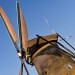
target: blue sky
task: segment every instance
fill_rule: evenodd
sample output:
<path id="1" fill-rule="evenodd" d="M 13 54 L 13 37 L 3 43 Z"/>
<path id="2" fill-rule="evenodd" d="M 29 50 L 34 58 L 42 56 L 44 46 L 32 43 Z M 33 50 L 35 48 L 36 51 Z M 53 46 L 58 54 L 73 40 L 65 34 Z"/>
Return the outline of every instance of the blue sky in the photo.
<path id="1" fill-rule="evenodd" d="M 58 32 L 59 33 L 64 37 L 70 36 L 70 35 L 74 37 L 71 38 L 66 40 L 68 41 L 74 46 L 75 46 L 75 42 L 74 44 L 75 38 L 75 0 L 0 0 L 0 5 L 4 10 L 9 18 L 16 32 L 17 35 L 18 33 L 17 16 L 16 5 L 16 1 L 18 1 L 22 10 L 27 26 L 28 32 L 28 38 L 31 39 L 37 36 L 36 35 L 36 34 L 43 35 L 48 35 L 52 34 L 52 30 L 54 30 L 54 32 Z M 6 30 L 3 22 L 1 18 L 0 19 L 0 75 L 18 75 L 19 70 L 20 66 L 20 61 L 17 56 L 17 54 L 13 45 L 10 38 L 9 37 Z M 35 68 L 27 65 L 30 75 L 38 75 L 36 71 L 35 72 Z M 48 23 L 44 20 L 47 19 Z"/>

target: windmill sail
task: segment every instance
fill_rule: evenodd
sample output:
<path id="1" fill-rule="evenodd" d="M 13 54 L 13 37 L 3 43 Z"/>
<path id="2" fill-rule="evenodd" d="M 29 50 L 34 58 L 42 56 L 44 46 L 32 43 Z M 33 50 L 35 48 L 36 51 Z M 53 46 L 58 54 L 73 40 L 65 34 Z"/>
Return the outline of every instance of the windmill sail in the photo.
<path id="1" fill-rule="evenodd" d="M 5 24 L 7 30 L 13 42 L 15 43 L 18 39 L 14 30 L 6 14 L 2 8 L 0 6 L 0 15 L 2 18 Z"/>
<path id="2" fill-rule="evenodd" d="M 22 12 L 18 3 L 17 4 L 17 8 L 18 14 L 18 18 L 19 30 L 20 43 L 22 43 L 20 45 L 22 49 L 26 52 L 27 52 L 28 44 L 28 36 L 27 31 L 26 24 L 24 20 L 24 18 Z"/>

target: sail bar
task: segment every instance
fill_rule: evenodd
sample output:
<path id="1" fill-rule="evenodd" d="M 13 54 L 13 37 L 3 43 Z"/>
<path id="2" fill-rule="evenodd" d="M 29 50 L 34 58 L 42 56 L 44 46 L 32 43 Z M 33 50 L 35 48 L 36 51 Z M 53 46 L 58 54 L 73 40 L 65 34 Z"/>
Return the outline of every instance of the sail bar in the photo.
<path id="1" fill-rule="evenodd" d="M 1 16 L 3 21 L 5 24 L 5 26 L 11 38 L 14 43 L 18 40 L 17 36 L 12 26 L 12 25 L 9 20 L 6 14 L 2 8 L 0 6 L 0 16 Z"/>

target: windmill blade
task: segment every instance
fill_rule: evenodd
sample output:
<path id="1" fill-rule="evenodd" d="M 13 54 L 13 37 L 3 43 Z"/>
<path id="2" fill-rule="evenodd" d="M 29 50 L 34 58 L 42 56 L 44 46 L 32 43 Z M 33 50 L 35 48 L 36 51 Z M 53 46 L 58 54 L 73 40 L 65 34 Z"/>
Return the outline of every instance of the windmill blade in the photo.
<path id="1" fill-rule="evenodd" d="M 30 75 L 26 66 L 24 62 L 23 61 L 23 65 L 27 74 L 28 75 Z"/>
<path id="2" fill-rule="evenodd" d="M 18 39 L 14 30 L 6 14 L 2 8 L 0 6 L 0 16 L 1 16 L 3 21 L 5 24 L 5 26 L 13 42 L 16 42 Z"/>
<path id="3" fill-rule="evenodd" d="M 27 31 L 26 24 L 24 20 L 24 18 L 22 12 L 18 3 L 17 4 L 17 8 L 18 14 L 18 18 L 19 30 L 20 43 L 21 43 L 20 45 L 22 50 L 23 48 L 25 52 L 27 52 L 28 44 L 28 36 Z"/>
<path id="4" fill-rule="evenodd" d="M 23 65 L 21 61 L 21 67 L 19 75 L 23 75 Z"/>
<path id="5" fill-rule="evenodd" d="M 21 68 L 19 74 L 19 75 L 23 75 L 23 67 L 24 67 L 27 74 L 28 75 L 30 75 L 26 66 L 23 60 L 21 58 Z"/>

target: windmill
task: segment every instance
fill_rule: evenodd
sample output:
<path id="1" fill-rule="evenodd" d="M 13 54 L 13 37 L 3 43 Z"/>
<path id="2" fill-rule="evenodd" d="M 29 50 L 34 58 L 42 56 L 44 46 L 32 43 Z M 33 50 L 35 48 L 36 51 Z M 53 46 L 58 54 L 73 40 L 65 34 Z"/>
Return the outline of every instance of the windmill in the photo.
<path id="1" fill-rule="evenodd" d="M 17 44 L 18 38 L 8 18 L 6 14 L 2 8 L 0 6 L 0 16 L 1 16 L 7 30 L 16 49 L 16 50 L 21 61 L 21 67 L 19 75 L 23 75 L 23 67 L 25 68 L 27 75 L 29 75 L 29 73 L 26 67 L 25 62 L 25 60 L 28 64 L 33 65 L 36 67 L 36 71 L 37 70 L 39 75 L 74 75 L 75 73 L 75 61 L 71 58 L 75 58 L 75 54 L 69 49 L 67 48 L 58 41 L 58 37 L 59 37 L 66 43 L 74 50 L 75 50 L 75 48 L 70 44 L 63 38 L 57 33 L 51 35 L 45 36 L 35 35 L 38 37 L 31 40 L 28 40 L 28 35 L 25 20 L 24 22 L 24 18 L 19 4 L 17 2 L 18 21 L 19 32 L 20 46 L 20 50 Z M 59 45 L 64 48 L 64 49 L 61 49 L 59 46 Z M 66 49 L 68 51 L 63 50 Z"/>

